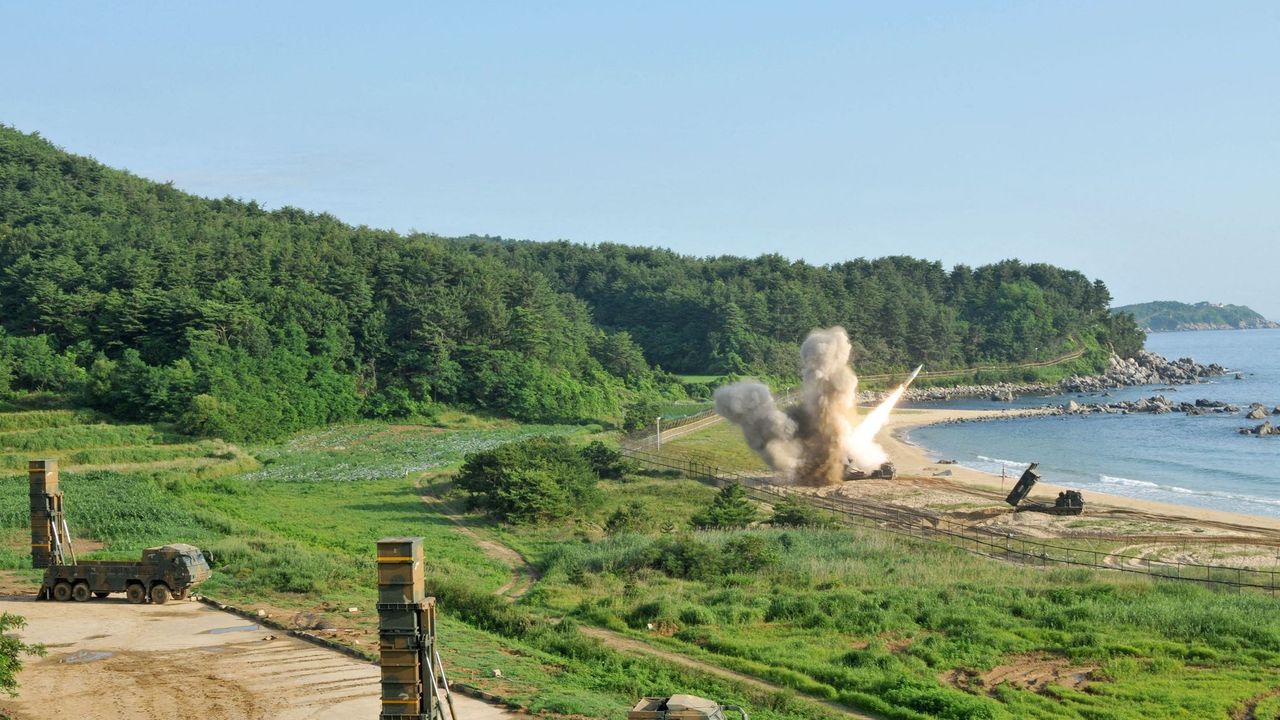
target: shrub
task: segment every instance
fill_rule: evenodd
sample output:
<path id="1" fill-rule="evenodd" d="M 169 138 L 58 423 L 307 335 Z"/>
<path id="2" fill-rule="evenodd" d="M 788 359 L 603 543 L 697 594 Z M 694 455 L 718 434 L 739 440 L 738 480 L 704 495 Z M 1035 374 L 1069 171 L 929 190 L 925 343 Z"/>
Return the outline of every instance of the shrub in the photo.
<path id="1" fill-rule="evenodd" d="M 641 503 L 633 502 L 614 511 L 607 519 L 605 525 L 606 532 L 610 534 L 633 533 L 646 533 L 653 529 L 654 521 Z"/>
<path id="2" fill-rule="evenodd" d="M 657 398 L 646 397 L 627 405 L 624 412 L 623 427 L 624 432 L 634 432 L 655 424 L 656 419 L 661 415 L 661 403 Z"/>
<path id="3" fill-rule="evenodd" d="M 797 527 L 828 527 L 835 524 L 835 518 L 831 514 L 820 511 L 803 501 L 789 495 L 774 505 L 774 513 L 769 522 L 774 526 Z"/>
<path id="4" fill-rule="evenodd" d="M 747 499 L 745 491 L 741 484 L 735 482 L 723 488 L 713 500 L 711 506 L 691 519 L 695 527 L 721 529 L 744 528 L 756 520 L 757 512 L 753 503 Z"/>
<path id="5" fill-rule="evenodd" d="M 600 497 L 596 487 L 597 477 L 589 463 L 564 438 L 543 436 L 505 444 L 469 455 L 456 478 L 458 486 L 470 494 L 470 506 L 487 510 L 502 520 L 514 523 L 528 523 L 573 517 L 597 505 Z"/>
<path id="6" fill-rule="evenodd" d="M 579 452 L 598 477 L 602 479 L 621 479 L 628 468 L 628 464 L 619 451 L 608 446 L 598 440 L 590 443 Z"/>

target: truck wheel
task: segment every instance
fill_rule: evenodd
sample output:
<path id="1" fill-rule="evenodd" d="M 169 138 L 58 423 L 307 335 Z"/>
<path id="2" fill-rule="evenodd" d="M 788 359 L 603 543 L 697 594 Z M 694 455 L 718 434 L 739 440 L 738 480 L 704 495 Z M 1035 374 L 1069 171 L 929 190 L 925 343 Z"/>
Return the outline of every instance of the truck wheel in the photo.
<path id="1" fill-rule="evenodd" d="M 150 595 L 152 602 L 158 605 L 168 601 L 170 592 L 168 587 L 162 583 L 157 583 L 152 589 Z"/>
<path id="2" fill-rule="evenodd" d="M 140 604 L 146 601 L 147 594 L 145 589 L 141 584 L 133 583 L 126 588 L 126 595 L 129 602 L 135 604 Z"/>
<path id="3" fill-rule="evenodd" d="M 78 602 L 84 602 L 89 600 L 92 594 L 87 583 L 83 582 L 78 582 L 73 586 L 71 591 L 72 599 Z"/>
<path id="4" fill-rule="evenodd" d="M 100 599 L 105 598 L 111 593 L 103 591 L 97 591 L 93 592 L 93 597 Z"/>
<path id="5" fill-rule="evenodd" d="M 72 596 L 72 589 L 70 584 L 64 581 L 60 581 L 54 585 L 52 593 L 53 597 L 56 601 L 64 602 L 70 600 Z"/>

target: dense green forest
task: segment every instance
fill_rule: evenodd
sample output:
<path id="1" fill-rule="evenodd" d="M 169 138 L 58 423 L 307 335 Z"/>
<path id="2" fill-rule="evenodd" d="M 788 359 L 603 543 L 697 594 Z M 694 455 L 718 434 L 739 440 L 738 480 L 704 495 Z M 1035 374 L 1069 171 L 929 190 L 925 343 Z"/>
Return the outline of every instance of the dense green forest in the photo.
<path id="1" fill-rule="evenodd" d="M 1113 312 L 1132 314 L 1140 327 L 1156 332 L 1218 329 L 1276 328 L 1280 326 L 1248 307 L 1244 306 L 1203 302 L 1191 304 L 1174 301 L 1158 301 L 1117 307 Z"/>
<path id="2" fill-rule="evenodd" d="M 975 268 L 897 257 L 815 266 L 778 257 L 699 259 L 647 248 L 519 242 L 490 238 L 451 239 L 349 226 L 331 216 L 287 208 L 269 212 L 253 202 L 200 198 L 66 152 L 37 136 L 0 126 L 0 390 L 48 390 L 66 394 L 121 418 L 176 421 L 184 431 L 241 440 L 276 437 L 302 428 L 354 417 L 429 416 L 439 404 L 464 405 L 531 421 L 617 419 L 628 402 L 657 396 L 680 397 L 686 389 L 670 372 L 794 375 L 797 344 L 811 328 L 842 323 L 856 340 L 860 368 L 891 369 L 923 362 L 934 368 L 1042 359 L 1084 342 L 1101 363 L 1108 347 L 1130 355 L 1143 341 L 1129 317 L 1110 314 L 1108 289 L 1076 272 L 1013 261 Z"/>

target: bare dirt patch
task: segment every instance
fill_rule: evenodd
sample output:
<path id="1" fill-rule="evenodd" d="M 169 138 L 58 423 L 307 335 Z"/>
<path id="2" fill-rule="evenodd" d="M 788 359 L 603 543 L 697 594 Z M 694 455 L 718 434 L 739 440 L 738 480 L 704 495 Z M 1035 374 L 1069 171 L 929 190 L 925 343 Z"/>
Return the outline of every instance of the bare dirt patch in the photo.
<path id="1" fill-rule="evenodd" d="M 1011 662 L 997 666 L 985 672 L 960 669 L 941 674 L 939 680 L 955 687 L 973 692 L 991 693 L 1001 684 L 1040 693 L 1050 684 L 1073 689 L 1082 689 L 1089 684 L 1092 672 L 1098 667 L 1086 665 L 1073 665 L 1068 659 L 1042 655 L 1023 655 L 1010 658 Z"/>
<path id="2" fill-rule="evenodd" d="M 151 717 L 198 717 L 208 720 L 342 720 L 377 716 L 380 710 L 380 671 L 376 666 L 312 645 L 196 602 L 170 602 L 162 606 L 131 605 L 122 599 L 111 598 L 78 604 L 22 599 L 0 599 L 0 611 L 25 617 L 29 625 L 16 633 L 26 642 L 45 644 L 48 656 L 29 660 L 19 676 L 20 692 L 18 698 L 0 700 L 0 715 L 20 720 L 54 717 L 98 718 Z M 455 695 L 460 717 L 488 720 L 515 716 L 469 697 Z"/>

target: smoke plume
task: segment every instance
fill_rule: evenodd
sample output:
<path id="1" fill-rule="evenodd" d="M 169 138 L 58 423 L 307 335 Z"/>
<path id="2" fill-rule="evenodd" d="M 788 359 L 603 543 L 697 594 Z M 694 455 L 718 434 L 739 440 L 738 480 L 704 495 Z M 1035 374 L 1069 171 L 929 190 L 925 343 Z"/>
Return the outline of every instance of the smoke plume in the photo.
<path id="1" fill-rule="evenodd" d="M 857 378 L 849 364 L 852 347 L 844 327 L 832 327 L 811 332 L 800 347 L 803 383 L 795 403 L 780 410 L 768 387 L 760 382 L 748 380 L 720 388 L 714 395 L 716 412 L 741 428 L 749 446 L 774 469 L 786 474 L 792 482 L 819 485 L 840 482 L 848 465 L 869 472 L 887 461 L 887 454 L 874 438 L 887 420 L 890 411 L 905 389 L 904 384 L 859 422 L 857 408 Z"/>

